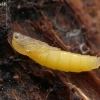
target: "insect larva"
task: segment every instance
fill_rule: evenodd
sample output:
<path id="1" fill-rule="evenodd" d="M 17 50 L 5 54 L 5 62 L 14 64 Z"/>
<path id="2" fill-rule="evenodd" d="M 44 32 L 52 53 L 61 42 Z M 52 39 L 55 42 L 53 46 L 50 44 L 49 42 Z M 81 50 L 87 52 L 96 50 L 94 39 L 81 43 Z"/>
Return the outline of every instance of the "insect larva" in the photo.
<path id="1" fill-rule="evenodd" d="M 20 53 L 29 57 L 35 61 L 42 65 L 50 68 L 59 70 L 67 72 L 76 72 L 89 71 L 93 69 L 98 68 L 100 64 L 100 57 L 98 57 L 86 55 L 77 54 L 65 51 L 63 51 L 58 48 L 49 46 L 48 44 L 35 39 L 29 37 L 16 32 L 14 32 L 12 42 L 12 44 L 15 50 Z"/>

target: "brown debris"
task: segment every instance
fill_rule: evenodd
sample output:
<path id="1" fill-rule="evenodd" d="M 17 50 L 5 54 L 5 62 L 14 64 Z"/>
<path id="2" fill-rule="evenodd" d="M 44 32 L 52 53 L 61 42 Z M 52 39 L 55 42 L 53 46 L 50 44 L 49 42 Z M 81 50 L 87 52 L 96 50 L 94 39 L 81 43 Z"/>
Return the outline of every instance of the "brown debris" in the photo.
<path id="1" fill-rule="evenodd" d="M 99 19 L 99 5 L 100 7 L 99 2 L 98 0 L 94 0 L 90 1 L 91 0 L 86 1 L 76 0 L 74 3 L 73 0 L 66 0 L 66 1 L 70 6 L 71 4 L 71 8 L 73 9 L 76 19 L 78 19 L 79 23 L 81 28 L 85 28 L 86 30 L 86 35 L 85 33 L 87 39 L 87 43 L 90 48 L 91 49 L 90 54 L 94 55 L 98 53 L 100 49 L 99 47 L 100 43 L 99 38 L 100 40 L 100 30 L 99 26 L 100 28 L 99 24 L 100 26 Z M 76 6 L 79 5 L 81 6 Z"/>
<path id="2" fill-rule="evenodd" d="M 6 25 L 12 28 L 9 32 L 8 37 L 8 41 L 9 42 L 5 41 L 5 45 L 8 52 L 10 61 L 8 61 L 8 57 L 6 60 L 6 57 L 0 58 L 0 92 L 0 100 L 99 100 L 100 98 L 100 70 L 99 68 L 95 70 L 89 72 L 75 73 L 71 73 L 69 72 L 67 73 L 55 70 L 50 69 L 40 65 L 28 58 L 28 57 L 21 55 L 14 50 L 11 44 L 12 36 L 13 32 L 16 31 L 34 38 L 45 42 L 52 46 L 55 46 L 64 50 L 73 52 L 93 55 L 97 55 L 97 53 L 99 57 L 100 43 L 100 21 L 99 23 L 100 17 L 100 1 L 98 0 L 13 0 L 8 2 L 8 9 L 4 8 L 4 7 L 0 9 L 1 13 L 0 18 L 0 24 L 1 26 Z M 4 13 L 5 9 L 7 12 Z"/>

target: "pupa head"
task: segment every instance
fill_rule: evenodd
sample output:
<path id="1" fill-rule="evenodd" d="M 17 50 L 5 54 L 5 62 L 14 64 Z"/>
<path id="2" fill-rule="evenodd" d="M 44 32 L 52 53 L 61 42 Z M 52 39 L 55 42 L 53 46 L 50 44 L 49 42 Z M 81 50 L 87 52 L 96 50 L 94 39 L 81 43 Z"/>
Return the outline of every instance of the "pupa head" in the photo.
<path id="1" fill-rule="evenodd" d="M 25 43 L 27 43 L 27 37 L 26 36 L 21 34 L 22 33 L 14 32 L 13 34 L 12 45 L 16 51 L 22 54 L 26 55 L 26 52 L 24 48 Z"/>
<path id="2" fill-rule="evenodd" d="M 27 36 L 20 34 L 22 33 L 14 32 L 13 35 L 13 39 L 17 42 L 23 44 L 25 41 L 26 43 L 27 37 Z"/>

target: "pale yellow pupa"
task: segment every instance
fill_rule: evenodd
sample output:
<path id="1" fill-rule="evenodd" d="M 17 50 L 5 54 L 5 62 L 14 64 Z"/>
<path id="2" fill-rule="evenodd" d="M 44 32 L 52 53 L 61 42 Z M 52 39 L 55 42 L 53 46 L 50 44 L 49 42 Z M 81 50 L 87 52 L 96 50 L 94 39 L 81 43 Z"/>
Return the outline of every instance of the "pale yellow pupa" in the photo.
<path id="1" fill-rule="evenodd" d="M 12 42 L 12 44 L 15 50 L 20 53 L 29 57 L 38 63 L 44 66 L 57 70 L 59 70 L 67 72 L 76 72 L 89 71 L 93 69 L 98 68 L 100 64 L 100 57 L 92 56 L 88 55 L 84 55 L 72 53 L 71 52 L 63 51 L 58 48 L 49 46 L 47 43 L 43 42 L 40 41 L 32 38 L 28 36 L 26 36 L 16 32 L 14 32 Z"/>

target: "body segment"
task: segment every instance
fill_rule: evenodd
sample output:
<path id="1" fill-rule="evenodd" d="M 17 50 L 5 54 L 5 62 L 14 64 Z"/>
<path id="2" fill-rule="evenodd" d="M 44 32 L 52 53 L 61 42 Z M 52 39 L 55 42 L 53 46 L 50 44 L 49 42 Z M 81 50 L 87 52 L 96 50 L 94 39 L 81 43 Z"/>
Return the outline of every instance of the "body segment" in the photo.
<path id="1" fill-rule="evenodd" d="M 43 42 L 33 39 L 29 37 L 16 32 L 13 35 L 12 44 L 15 50 L 24 55 L 28 56 L 35 61 L 44 66 L 54 69 L 63 71 L 68 72 L 76 72 L 89 71 L 93 69 L 98 68 L 100 64 L 99 60 L 100 58 L 95 57 L 93 56 L 77 54 L 69 52 L 63 51 L 57 48 L 49 46 L 49 45 Z"/>

